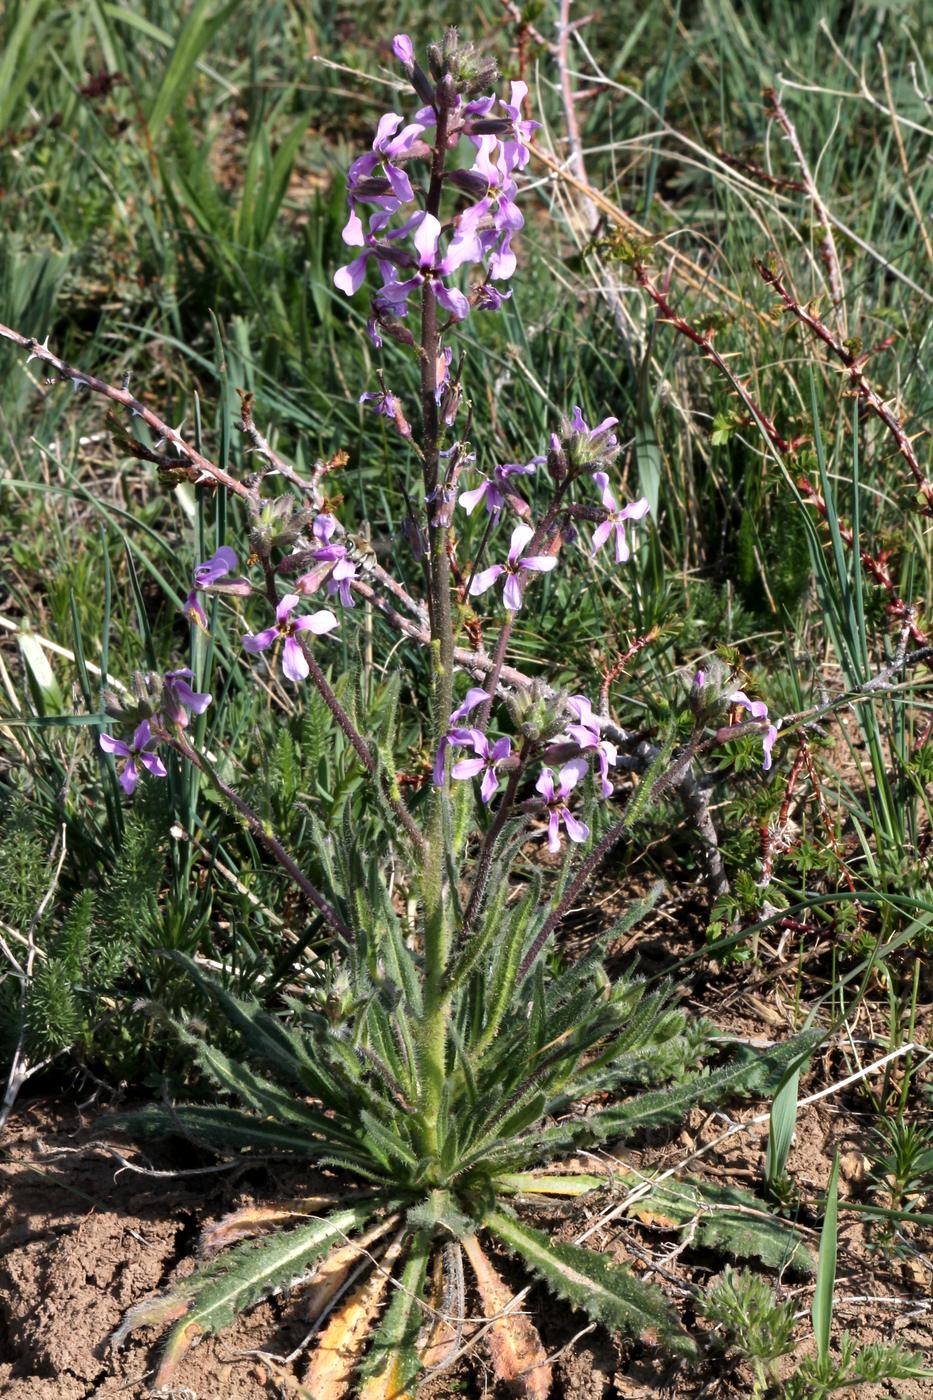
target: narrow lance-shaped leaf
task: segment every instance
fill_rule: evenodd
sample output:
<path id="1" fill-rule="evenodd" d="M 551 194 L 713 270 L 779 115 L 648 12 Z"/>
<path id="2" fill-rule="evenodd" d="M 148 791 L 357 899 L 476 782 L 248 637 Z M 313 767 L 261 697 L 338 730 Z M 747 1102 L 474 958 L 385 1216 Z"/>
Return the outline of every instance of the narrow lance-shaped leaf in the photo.
<path id="1" fill-rule="evenodd" d="M 510 1250 L 519 1255 L 559 1298 L 584 1311 L 596 1320 L 642 1339 L 660 1342 L 688 1357 L 697 1354 L 694 1342 L 680 1326 L 660 1291 L 635 1279 L 631 1274 L 602 1255 L 574 1245 L 553 1242 L 547 1234 L 526 1225 L 501 1211 L 493 1211 L 486 1218 L 487 1226 Z"/>
<path id="2" fill-rule="evenodd" d="M 840 1167 L 839 1153 L 835 1153 L 826 1198 L 824 1220 L 821 1232 L 816 1284 L 812 1305 L 812 1316 L 818 1364 L 821 1373 L 825 1372 L 829 1365 L 834 1290 L 835 1284 L 837 1249 L 838 1179 Z"/>
<path id="3" fill-rule="evenodd" d="M 166 1294 L 130 1310 L 112 1338 L 117 1346 L 131 1330 L 177 1317 L 169 1333 L 154 1384 L 156 1389 L 168 1386 L 186 1349 L 197 1336 L 213 1334 L 231 1323 L 238 1314 L 278 1289 L 291 1283 L 349 1233 L 358 1228 L 373 1211 L 373 1204 L 360 1204 L 286 1233 L 279 1233 L 261 1241 L 250 1241 L 234 1248 Z M 187 1301 L 184 1313 L 178 1317 L 175 1300 Z"/>
<path id="4" fill-rule="evenodd" d="M 415 1380 L 421 1364 L 417 1346 L 418 1333 L 424 1319 L 420 1306 L 425 1284 L 430 1248 L 426 1234 L 419 1234 L 414 1240 L 411 1251 L 396 1285 L 391 1303 L 375 1336 L 371 1350 L 362 1369 L 364 1377 L 358 1393 L 358 1400 L 413 1400 Z"/>

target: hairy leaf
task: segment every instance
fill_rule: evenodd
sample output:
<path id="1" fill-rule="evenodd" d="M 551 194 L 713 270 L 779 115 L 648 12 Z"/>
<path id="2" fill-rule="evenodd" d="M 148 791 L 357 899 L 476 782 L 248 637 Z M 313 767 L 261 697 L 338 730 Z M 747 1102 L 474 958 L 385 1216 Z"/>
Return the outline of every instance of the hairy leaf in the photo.
<path id="1" fill-rule="evenodd" d="M 571 1244 L 554 1242 L 544 1233 L 520 1222 L 513 1215 L 497 1210 L 486 1216 L 486 1225 L 511 1251 L 517 1254 L 556 1295 L 606 1325 L 642 1339 L 662 1343 L 686 1356 L 696 1355 L 696 1345 L 680 1326 L 660 1291 L 635 1279 L 631 1274 L 602 1255 Z"/>

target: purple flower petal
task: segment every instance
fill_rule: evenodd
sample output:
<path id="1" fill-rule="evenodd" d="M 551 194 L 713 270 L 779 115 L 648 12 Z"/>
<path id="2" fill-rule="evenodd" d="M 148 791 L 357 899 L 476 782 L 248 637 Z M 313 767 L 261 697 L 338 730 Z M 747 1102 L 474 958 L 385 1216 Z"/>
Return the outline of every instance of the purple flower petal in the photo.
<path id="1" fill-rule="evenodd" d="M 422 269 L 429 269 L 433 267 L 436 258 L 441 229 L 440 221 L 433 215 L 425 212 L 414 234 L 413 241 L 418 252 Z"/>
<path id="2" fill-rule="evenodd" d="M 470 308 L 469 299 L 457 289 L 446 287 L 442 282 L 435 280 L 432 284 L 439 304 L 453 316 L 458 321 L 464 320 L 468 316 Z"/>
<path id="3" fill-rule="evenodd" d="M 559 785 L 558 796 L 566 797 L 585 773 L 587 768 L 586 760 L 581 758 L 571 760 L 559 770 Z"/>
<path id="4" fill-rule="evenodd" d="M 601 493 L 601 498 L 603 506 L 608 510 L 614 512 L 618 509 L 617 501 L 608 484 L 609 479 L 608 474 L 602 471 L 597 471 L 592 474 L 593 479 L 599 488 Z"/>
<path id="5" fill-rule="evenodd" d="M 139 760 L 152 776 L 162 778 L 167 777 L 167 771 L 163 763 L 156 753 L 140 753 Z"/>
<path id="6" fill-rule="evenodd" d="M 282 672 L 292 682 L 297 683 L 305 679 L 309 673 L 309 665 L 301 644 L 292 636 L 287 636 L 285 640 L 282 655 Z"/>
<path id="7" fill-rule="evenodd" d="M 255 635 L 249 634 L 243 636 L 242 640 L 244 648 L 249 654 L 257 654 L 271 646 L 279 635 L 278 627 L 270 627 Z"/>
<path id="8" fill-rule="evenodd" d="M 513 612 L 520 610 L 522 603 L 522 588 L 519 575 L 510 573 L 506 579 L 503 591 L 503 603 L 506 609 Z"/>
<path id="9" fill-rule="evenodd" d="M 548 848 L 551 853 L 555 854 L 560 851 L 560 817 L 556 809 L 552 808 L 549 810 L 548 825 Z"/>
<path id="10" fill-rule="evenodd" d="M 330 631 L 339 626 L 339 621 L 335 614 L 329 609 L 321 609 L 313 614 L 297 617 L 291 625 L 295 632 L 306 630 L 319 635 Z M 334 574 L 341 565 L 338 564 L 334 570 Z"/>
<path id="11" fill-rule="evenodd" d="M 236 569 L 238 564 L 237 556 L 234 550 L 227 546 L 221 546 L 210 559 L 197 565 L 194 571 L 194 578 L 196 586 L 200 588 L 215 581 L 219 578 Z"/>
<path id="12" fill-rule="evenodd" d="M 128 744 L 121 740 L 113 738 L 110 734 L 102 733 L 99 738 L 99 745 L 102 750 L 117 756 L 128 758 L 131 756 L 131 750 Z"/>
<path id="13" fill-rule="evenodd" d="M 555 798 L 554 777 L 552 770 L 546 767 L 540 773 L 535 785 L 536 790 L 549 802 Z"/>
<path id="14" fill-rule="evenodd" d="M 549 572 L 557 566 L 558 561 L 556 557 L 552 555 L 545 556 L 528 556 L 518 561 L 518 565 L 520 569 L 537 572 Z"/>
<path id="15" fill-rule="evenodd" d="M 413 44 L 409 36 L 405 34 L 398 34 L 393 37 L 392 48 L 393 53 L 400 63 L 407 67 L 413 65 L 414 59 Z"/>
<path id="16" fill-rule="evenodd" d="M 451 776 L 456 779 L 467 779 L 477 776 L 487 768 L 487 763 L 485 758 L 481 756 L 475 758 L 458 760 L 451 769 Z"/>
<path id="17" fill-rule="evenodd" d="M 586 841 L 589 835 L 589 827 L 573 815 L 566 807 L 562 807 L 559 812 L 564 821 L 568 836 L 571 840 L 577 843 Z"/>
<path id="18" fill-rule="evenodd" d="M 533 537 L 534 531 L 531 526 L 524 524 L 519 524 L 512 530 L 508 555 L 509 562 L 515 563 Z"/>
<path id="19" fill-rule="evenodd" d="M 764 755 L 763 768 L 765 772 L 770 771 L 772 764 L 772 752 L 774 744 L 778 736 L 778 731 L 776 726 L 770 724 L 763 738 L 763 751 Z"/>
<path id="20" fill-rule="evenodd" d="M 497 790 L 499 784 L 499 780 L 493 766 L 489 764 L 486 768 L 481 784 L 480 793 L 482 802 L 487 805 L 490 803 Z"/>
<path id="21" fill-rule="evenodd" d="M 613 527 L 612 521 L 608 519 L 599 524 L 594 531 L 592 539 L 592 554 L 595 555 L 602 547 L 608 539 Z"/>
<path id="22" fill-rule="evenodd" d="M 467 692 L 461 705 L 453 711 L 449 719 L 449 723 L 452 727 L 461 719 L 465 717 L 481 704 L 490 698 L 487 693 L 482 687 L 471 687 Z"/>
<path id="23" fill-rule="evenodd" d="M 350 263 L 338 269 L 333 278 L 334 285 L 348 296 L 354 295 L 359 289 L 365 278 L 367 264 L 372 251 L 368 249 Z"/>
<path id="24" fill-rule="evenodd" d="M 458 503 L 463 507 L 469 516 L 483 499 L 491 487 L 491 482 L 485 481 L 478 487 L 461 493 L 458 497 Z"/>
<path id="25" fill-rule="evenodd" d="M 119 782 L 124 792 L 128 796 L 132 796 L 137 785 L 138 774 L 134 759 L 130 756 L 125 765 L 123 771 L 119 778 Z"/>
<path id="26" fill-rule="evenodd" d="M 495 564 L 475 575 L 470 585 L 469 592 L 470 596 L 478 596 L 488 590 L 505 571 L 504 565 Z"/>

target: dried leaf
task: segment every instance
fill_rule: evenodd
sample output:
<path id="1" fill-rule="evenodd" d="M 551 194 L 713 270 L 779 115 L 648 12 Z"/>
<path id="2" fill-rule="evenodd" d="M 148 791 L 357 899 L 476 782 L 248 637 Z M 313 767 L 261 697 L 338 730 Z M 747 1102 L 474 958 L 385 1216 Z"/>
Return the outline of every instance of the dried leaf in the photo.
<path id="1" fill-rule="evenodd" d="M 530 1400 L 545 1400 L 550 1393 L 553 1375 L 537 1330 L 528 1315 L 517 1309 L 493 1322 L 487 1337 L 494 1368 L 499 1379 L 515 1387 Z M 473 1270 L 486 1316 L 500 1314 L 514 1295 L 500 1277 L 474 1235 L 468 1235 L 461 1242 Z"/>
<path id="2" fill-rule="evenodd" d="M 391 1243 L 379 1269 L 354 1291 L 340 1309 L 333 1315 L 320 1335 L 303 1383 L 316 1400 L 342 1400 L 348 1392 L 354 1370 L 360 1358 L 365 1340 L 388 1287 L 390 1267 L 399 1254 L 404 1238 L 404 1232 L 400 1232 Z"/>
<path id="3" fill-rule="evenodd" d="M 334 1198 L 326 1196 L 313 1196 L 291 1200 L 278 1205 L 268 1206 L 248 1206 L 227 1214 L 202 1232 L 199 1242 L 199 1251 L 202 1256 L 210 1256 L 219 1250 L 241 1239 L 258 1235 L 268 1229 L 291 1221 L 297 1218 L 318 1215 L 321 1211 L 332 1209 L 335 1204 Z"/>

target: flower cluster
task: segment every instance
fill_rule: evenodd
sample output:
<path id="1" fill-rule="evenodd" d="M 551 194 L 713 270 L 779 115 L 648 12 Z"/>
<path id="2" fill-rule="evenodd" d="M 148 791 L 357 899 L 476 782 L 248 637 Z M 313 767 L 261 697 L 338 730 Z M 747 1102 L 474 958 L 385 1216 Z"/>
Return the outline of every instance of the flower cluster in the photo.
<path id="1" fill-rule="evenodd" d="M 528 142 L 538 124 L 521 116 L 528 85 L 513 81 L 508 102 L 491 95 L 466 100 L 451 82 L 439 82 L 433 90 L 415 63 L 412 42 L 406 35 L 397 35 L 392 47 L 420 95 L 430 99 L 407 124 L 399 113 L 386 113 L 379 121 L 371 150 L 356 159 L 349 169 L 347 194 L 350 214 L 341 236 L 348 247 L 362 249 L 358 256 L 337 271 L 333 283 L 347 295 L 353 295 L 363 283 L 370 259 L 374 260 L 383 283 L 372 302 L 377 319 L 405 317 L 411 294 L 429 285 L 441 307 L 456 321 L 464 320 L 471 308 L 496 309 L 507 294 L 490 283 L 508 281 L 517 266 L 511 240 L 525 222 L 517 206 L 514 174 L 528 163 Z M 475 150 L 472 166 L 446 171 L 447 182 L 471 200 L 449 224 L 443 224 L 434 211 L 414 207 L 418 201 L 405 165 L 414 157 L 428 157 L 432 148 L 423 137 L 430 128 L 437 128 L 442 117 L 445 150 L 455 150 L 464 136 Z M 484 267 L 484 283 L 468 297 L 450 281 L 454 275 L 467 263 Z M 380 342 L 374 322 L 370 331 L 375 343 Z"/>
<path id="2" fill-rule="evenodd" d="M 566 802 L 576 784 L 586 772 L 590 755 L 595 759 L 600 793 L 605 799 L 614 792 L 608 769 L 617 763 L 617 747 L 602 736 L 603 721 L 594 711 L 591 703 L 584 695 L 573 695 L 562 703 L 574 722 L 564 725 L 563 732 L 555 733 L 557 726 L 547 731 L 551 737 L 541 750 L 545 760 L 561 755 L 568 760 L 559 767 L 556 783 L 553 768 L 545 762 L 534 785 L 541 801 L 538 805 L 548 816 L 548 849 L 555 853 L 560 846 L 559 834 L 562 823 L 571 841 L 583 843 L 589 836 L 589 827 L 570 812 Z M 443 786 L 448 748 L 455 747 L 472 749 L 474 756 L 458 759 L 451 768 L 451 777 L 457 781 L 481 777 L 480 796 L 484 804 L 490 804 L 498 789 L 502 772 L 517 769 L 521 762 L 507 737 L 491 740 L 481 729 L 463 726 L 462 722 L 478 708 L 490 702 L 490 695 L 482 688 L 473 686 L 450 716 L 448 730 L 441 741 L 435 762 L 433 779 L 435 786 Z"/>
<path id="3" fill-rule="evenodd" d="M 126 795 L 131 797 L 137 785 L 140 765 L 155 777 L 164 778 L 167 770 L 157 753 L 161 732 L 173 727 L 186 728 L 189 722 L 189 714 L 201 715 L 212 701 L 211 693 L 195 692 L 188 682 L 193 677 L 190 668 L 181 668 L 167 673 L 163 676 L 141 674 L 134 679 L 134 693 L 129 701 L 108 704 L 108 713 L 133 725 L 132 738 L 128 741 L 115 738 L 108 734 L 100 734 L 99 745 L 103 751 L 123 760 L 118 780 Z"/>

